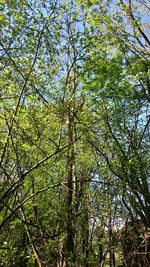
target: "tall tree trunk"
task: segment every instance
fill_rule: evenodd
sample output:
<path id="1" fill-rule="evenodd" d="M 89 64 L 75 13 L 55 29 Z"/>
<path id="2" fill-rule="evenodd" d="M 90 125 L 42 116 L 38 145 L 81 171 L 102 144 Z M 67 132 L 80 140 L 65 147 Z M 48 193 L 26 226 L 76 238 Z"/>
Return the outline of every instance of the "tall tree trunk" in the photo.
<path id="1" fill-rule="evenodd" d="M 71 111 L 71 104 L 69 104 L 68 109 L 68 144 L 67 161 L 67 165 L 66 182 L 67 186 L 66 193 L 66 235 L 66 253 L 67 257 L 72 258 L 73 261 L 74 259 L 74 240 L 73 221 L 73 208 L 72 204 L 73 198 L 73 176 L 74 156 L 74 149 L 72 145 L 73 139 L 73 133 L 74 119 L 73 115 Z M 68 261 L 67 266 L 70 266 L 70 264 Z"/>
<path id="2" fill-rule="evenodd" d="M 111 216 L 110 214 L 109 223 L 109 230 L 108 228 L 109 242 L 110 247 L 109 254 L 109 261 L 110 267 L 115 267 L 115 258 L 114 243 L 114 238 L 112 230 L 112 225 Z"/>
<path id="3" fill-rule="evenodd" d="M 102 229 L 101 232 L 99 239 L 100 239 L 99 248 L 99 266 L 102 267 L 104 266 L 106 258 L 106 252 L 104 250 L 104 245 L 103 245 L 101 240 L 104 238 L 104 229 Z"/>
<path id="4" fill-rule="evenodd" d="M 89 229 L 88 216 L 89 218 L 88 213 L 88 211 L 86 210 L 84 212 L 85 214 L 84 215 L 85 221 L 83 222 L 84 224 L 83 234 L 82 247 L 82 252 L 84 259 L 84 267 L 88 267 L 89 265 L 88 261 L 89 253 Z"/>

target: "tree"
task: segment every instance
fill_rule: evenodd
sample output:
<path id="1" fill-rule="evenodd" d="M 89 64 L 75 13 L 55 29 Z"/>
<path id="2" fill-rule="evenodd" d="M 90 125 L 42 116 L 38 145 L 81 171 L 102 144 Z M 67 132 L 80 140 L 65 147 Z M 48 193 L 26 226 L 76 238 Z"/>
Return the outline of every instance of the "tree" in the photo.
<path id="1" fill-rule="evenodd" d="M 149 41 L 146 26 L 142 16 L 146 19 L 145 13 L 147 9 L 145 2 L 105 1 L 46 1 L 14 1 L 10 2 L 2 1 L 0 19 L 2 30 L 0 47 L 1 67 L 1 108 L 0 112 L 1 152 L 0 167 L 1 171 L 0 190 L 0 220 L 1 238 L 0 249 L 1 265 L 14 266 L 22 265 L 27 266 L 88 266 L 92 264 L 103 266 L 108 264 L 113 267 L 121 262 L 120 256 L 121 252 L 117 230 L 122 225 L 128 216 L 134 221 L 137 216 L 149 228 L 149 184 L 148 163 L 149 119 L 148 115 L 149 103 L 149 90 L 148 67 Z M 139 8 L 144 5 L 142 13 Z"/>
<path id="2" fill-rule="evenodd" d="M 129 1 L 126 5 L 123 1 L 115 3 L 119 7 L 113 11 L 107 4 L 103 5 L 95 1 L 88 4 L 88 10 L 90 7 L 90 18 L 87 16 L 91 24 L 89 35 L 93 35 L 93 51 L 91 48 L 87 57 L 86 74 L 84 78 L 90 89 L 94 105 L 95 111 L 103 123 L 99 131 L 102 132 L 99 139 L 97 134 L 94 143 L 89 141 L 105 159 L 109 168 L 122 182 L 124 187 L 125 197 L 123 201 L 131 215 L 132 213 L 131 208 L 149 227 L 149 209 L 148 166 L 148 160 L 146 156 L 148 149 L 147 143 L 149 136 L 148 128 L 149 122 L 148 112 L 149 106 L 149 85 L 147 73 L 148 55 L 148 48 L 149 42 L 144 28 L 140 26 L 140 13 L 136 21 L 132 9 L 137 7 Z M 118 15 L 118 8 L 123 8 L 124 13 L 122 16 Z M 82 1 L 82 2 L 86 10 L 86 1 Z M 128 200 L 132 208 L 128 207 Z M 89 72 L 88 65 L 92 66 Z M 131 23 L 131 28 L 126 24 Z M 121 29 L 118 22 L 121 22 Z M 140 48 L 139 43 L 144 48 Z M 144 40 L 147 43 L 143 44 Z"/>

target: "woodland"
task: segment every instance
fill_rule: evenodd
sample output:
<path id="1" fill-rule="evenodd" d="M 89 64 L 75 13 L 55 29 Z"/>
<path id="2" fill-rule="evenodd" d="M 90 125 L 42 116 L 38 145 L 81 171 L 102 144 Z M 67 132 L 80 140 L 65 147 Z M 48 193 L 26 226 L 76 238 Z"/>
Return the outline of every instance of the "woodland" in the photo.
<path id="1" fill-rule="evenodd" d="M 0 0 L 0 148 L 0 267 L 146 267 L 150 266 L 150 171 L 149 167 L 150 149 L 150 47 L 150 5 L 148 0 Z"/>

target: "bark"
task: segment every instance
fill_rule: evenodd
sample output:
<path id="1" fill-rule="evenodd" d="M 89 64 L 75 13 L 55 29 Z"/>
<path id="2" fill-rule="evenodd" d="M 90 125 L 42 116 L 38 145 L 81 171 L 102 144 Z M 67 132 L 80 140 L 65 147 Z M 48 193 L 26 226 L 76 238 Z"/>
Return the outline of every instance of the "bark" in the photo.
<path id="1" fill-rule="evenodd" d="M 115 258 L 114 243 L 114 238 L 112 230 L 112 226 L 111 217 L 110 215 L 109 222 L 109 227 L 108 231 L 109 239 L 110 248 L 109 253 L 109 261 L 110 267 L 115 267 Z"/>
<path id="2" fill-rule="evenodd" d="M 66 244 L 66 253 L 67 257 L 72 258 L 74 261 L 74 240 L 73 221 L 73 176 L 74 156 L 74 149 L 72 145 L 73 139 L 73 133 L 74 119 L 73 115 L 71 111 L 71 105 L 69 105 L 68 110 L 68 143 L 67 162 L 67 166 L 66 183 L 67 185 L 65 197 L 66 199 Z M 70 262 L 67 262 L 65 267 L 70 266 Z"/>

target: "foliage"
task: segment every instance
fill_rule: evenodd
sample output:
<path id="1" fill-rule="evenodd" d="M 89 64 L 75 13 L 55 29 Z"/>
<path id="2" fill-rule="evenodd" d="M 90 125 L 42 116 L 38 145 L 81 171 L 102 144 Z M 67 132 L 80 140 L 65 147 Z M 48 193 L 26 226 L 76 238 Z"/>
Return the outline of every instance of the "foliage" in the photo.
<path id="1" fill-rule="evenodd" d="M 129 217 L 133 224 L 137 217 L 146 227 L 150 228 L 149 159 L 149 110 L 150 94 L 149 71 L 149 51 L 150 42 L 148 38 L 147 15 L 148 7 L 144 1 L 99 1 L 95 0 L 61 1 L 20 1 L 0 1 L 0 20 L 1 28 L 0 55 L 1 81 L 0 131 L 1 135 L 0 146 L 1 151 L 0 168 L 1 177 L 0 182 L 0 266 L 65 266 L 91 266 L 90 264 L 113 267 L 126 261 L 121 249 L 120 237 L 118 231 Z"/>

